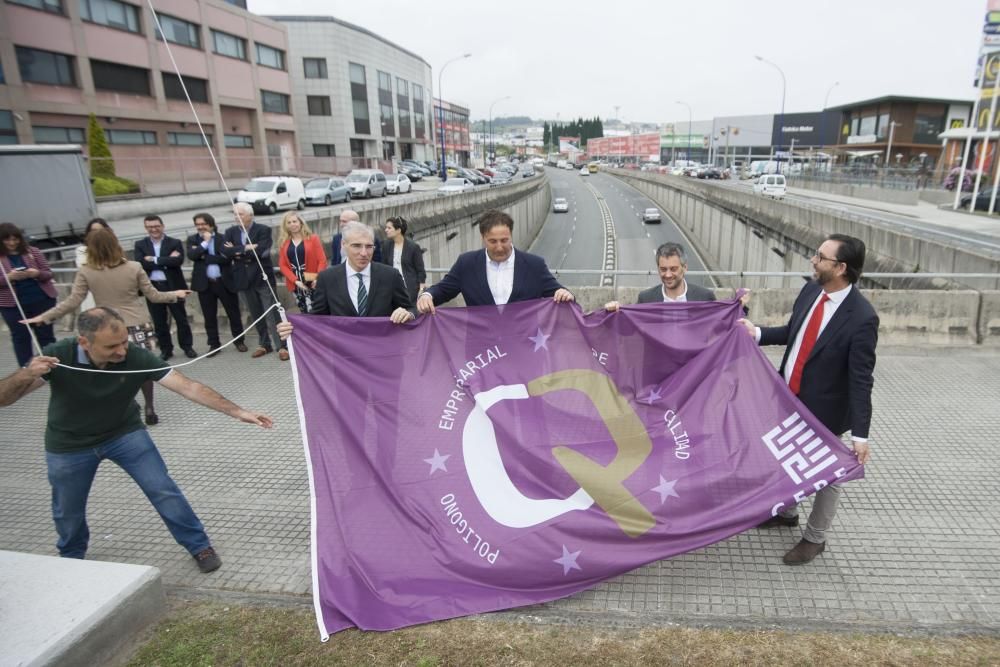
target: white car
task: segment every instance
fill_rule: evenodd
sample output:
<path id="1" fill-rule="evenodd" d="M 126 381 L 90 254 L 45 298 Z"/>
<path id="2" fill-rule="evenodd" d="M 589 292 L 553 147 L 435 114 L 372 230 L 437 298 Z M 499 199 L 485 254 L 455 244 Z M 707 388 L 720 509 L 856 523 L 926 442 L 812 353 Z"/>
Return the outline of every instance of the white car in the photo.
<path id="1" fill-rule="evenodd" d="M 643 223 L 661 223 L 661 215 L 659 209 L 655 208 L 646 208 L 643 214 Z"/>
<path id="2" fill-rule="evenodd" d="M 388 194 L 398 194 L 407 193 L 412 190 L 412 183 L 406 174 L 399 173 L 401 174 L 392 174 L 387 177 L 386 187 Z"/>
<path id="3" fill-rule="evenodd" d="M 290 208 L 305 209 L 306 197 L 304 186 L 299 178 L 279 176 L 280 177 L 259 177 L 251 179 L 237 194 L 234 199 L 234 203 L 241 202 L 250 204 L 256 213 L 274 214 L 280 209 Z"/>
<path id="4" fill-rule="evenodd" d="M 569 208 L 567 200 L 564 198 L 555 198 L 553 204 L 553 212 L 568 212 L 568 208 Z"/>
<path id="5" fill-rule="evenodd" d="M 590 174 L 589 169 L 586 167 L 582 167 L 579 172 L 581 176 L 589 176 Z"/>
<path id="6" fill-rule="evenodd" d="M 473 191 L 475 187 L 473 183 L 467 179 L 459 177 L 454 178 L 448 178 L 444 184 L 436 190 L 443 194 L 452 194 L 456 193 L 469 192 Z"/>
<path id="7" fill-rule="evenodd" d="M 784 175 L 778 174 L 765 174 L 759 176 L 753 187 L 754 193 L 764 196 L 768 196 L 779 199 L 785 196 L 786 192 L 786 180 Z"/>

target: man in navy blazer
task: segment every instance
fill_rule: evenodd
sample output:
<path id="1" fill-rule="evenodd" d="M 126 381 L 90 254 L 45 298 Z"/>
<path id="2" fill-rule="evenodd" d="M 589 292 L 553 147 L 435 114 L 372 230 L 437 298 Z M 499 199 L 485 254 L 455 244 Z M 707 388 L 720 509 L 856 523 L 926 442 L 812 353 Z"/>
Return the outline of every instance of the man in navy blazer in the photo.
<path id="1" fill-rule="evenodd" d="M 193 263 L 191 287 L 197 293 L 203 314 L 210 352 L 214 355 L 221 346 L 217 319 L 218 305 L 221 302 L 229 320 L 230 330 L 235 341 L 235 348 L 241 352 L 248 351 L 242 334 L 243 328 L 237 292 L 233 279 L 232 262 L 223 252 L 225 240 L 222 234 L 218 233 L 214 217 L 208 213 L 197 213 L 193 218 L 197 232 L 187 238 L 187 254 Z"/>
<path id="2" fill-rule="evenodd" d="M 513 219 L 498 209 L 484 212 L 478 223 L 485 249 L 463 253 L 440 282 L 431 286 L 418 297 L 417 308 L 420 313 L 434 313 L 436 307 L 461 294 L 467 306 L 498 305 L 552 296 L 556 302 L 569 302 L 574 300 L 572 293 L 562 287 L 548 269 L 543 258 L 521 251 L 515 251 L 512 243 Z"/>
<path id="3" fill-rule="evenodd" d="M 133 256 L 143 267 L 155 288 L 160 291 L 187 290 L 187 285 L 181 267 L 184 261 L 184 249 L 181 241 L 165 235 L 162 219 L 158 215 L 150 214 L 143 219 L 148 236 L 135 242 Z M 198 356 L 193 347 L 193 337 L 183 300 L 168 304 L 153 303 L 147 300 L 147 305 L 154 327 L 162 359 L 167 360 L 173 356 L 173 348 L 168 311 L 176 323 L 178 343 L 189 359 Z"/>
<path id="4" fill-rule="evenodd" d="M 273 241 L 271 228 L 255 223 L 252 206 L 244 202 L 234 204 L 238 223 L 227 229 L 224 235 L 223 254 L 232 260 L 233 274 L 233 283 L 247 308 L 251 322 L 257 320 L 274 302 L 275 298 L 272 293 L 276 285 L 271 255 Z M 287 345 L 279 339 L 276 327 L 281 317 L 273 308 L 263 320 L 257 321 L 256 326 L 259 342 L 251 357 L 259 358 L 273 351 L 273 345 L 279 345 L 279 359 L 289 360 Z"/>
<path id="5" fill-rule="evenodd" d="M 872 411 L 871 399 L 879 319 L 874 309 L 857 288 L 865 257 L 865 244 L 858 238 L 836 234 L 828 237 L 811 258 L 815 279 L 803 287 L 795 301 L 789 322 L 785 326 L 757 328 L 746 319 L 740 321 L 761 345 L 787 345 L 779 371 L 799 399 L 829 430 L 838 435 L 850 430 L 855 454 L 863 465 L 871 458 L 868 440 Z M 802 540 L 783 557 L 786 565 L 801 565 L 809 562 L 825 550 L 826 535 L 834 519 L 841 490 L 838 484 L 830 484 L 816 494 Z M 797 526 L 800 520 L 794 505 L 768 519 L 760 527 Z"/>

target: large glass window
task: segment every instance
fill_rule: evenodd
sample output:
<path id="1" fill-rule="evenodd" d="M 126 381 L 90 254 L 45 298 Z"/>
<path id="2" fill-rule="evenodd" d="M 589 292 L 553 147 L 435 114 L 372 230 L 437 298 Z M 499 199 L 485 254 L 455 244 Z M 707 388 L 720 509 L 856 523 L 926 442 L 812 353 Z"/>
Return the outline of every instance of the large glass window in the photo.
<path id="1" fill-rule="evenodd" d="M 326 58 L 303 58 L 304 76 L 308 79 L 327 79 L 328 77 Z"/>
<path id="2" fill-rule="evenodd" d="M 157 29 L 157 38 L 161 40 L 165 38 L 169 42 L 200 49 L 201 47 L 200 36 L 200 30 L 198 25 L 168 15 L 161 14 L 157 15 L 163 32 L 162 36 Z"/>
<path id="3" fill-rule="evenodd" d="M 68 86 L 76 86 L 73 58 L 67 55 L 22 47 L 15 47 L 20 74 L 23 81 L 27 82 Z"/>
<path id="4" fill-rule="evenodd" d="M 266 112 L 288 114 L 290 113 L 289 96 L 285 94 L 263 90 L 261 91 L 262 109 Z"/>
<path id="5" fill-rule="evenodd" d="M 193 102 L 209 103 L 207 80 L 187 76 L 183 76 L 183 82 Z M 181 81 L 175 73 L 171 72 L 163 72 L 162 75 L 165 97 L 169 99 L 186 100 L 183 89 L 181 85 Z"/>
<path id="6" fill-rule="evenodd" d="M 915 118 L 913 137 L 913 143 L 930 144 L 939 144 L 938 135 L 944 131 L 945 119 L 944 115 L 926 115 L 918 113 Z"/>
<path id="7" fill-rule="evenodd" d="M 85 144 L 85 131 L 81 128 L 55 127 L 46 126 L 33 126 L 32 129 L 35 143 L 40 144 Z"/>
<path id="8" fill-rule="evenodd" d="M 7 110 L 0 110 L 0 144 L 17 144 L 17 138 L 13 115 L 11 111 Z"/>
<path id="9" fill-rule="evenodd" d="M 312 144 L 313 152 L 315 157 L 335 157 L 336 153 L 335 144 Z"/>
<path id="10" fill-rule="evenodd" d="M 890 121 L 888 113 L 883 113 L 878 116 L 877 137 L 878 140 L 884 140 L 888 138 Z"/>
<path id="11" fill-rule="evenodd" d="M 407 81 L 401 78 L 396 77 L 397 94 L 402 97 L 409 97 L 408 86 Z"/>
<path id="12" fill-rule="evenodd" d="M 200 147 L 205 145 L 201 134 L 196 132 L 167 132 L 168 145 Z M 212 135 L 205 133 L 210 145 L 212 142 Z"/>
<path id="13" fill-rule="evenodd" d="M 388 73 L 380 71 L 378 73 L 378 79 L 379 89 L 382 90 L 391 92 L 391 77 Z"/>
<path id="14" fill-rule="evenodd" d="M 331 116 L 331 105 L 329 96 L 307 96 L 307 100 L 308 114 L 312 116 Z"/>
<path id="15" fill-rule="evenodd" d="M 140 33 L 139 11 L 138 7 L 116 0 L 79 0 L 80 13 L 83 20 L 135 33 Z"/>
<path id="16" fill-rule="evenodd" d="M 350 139 L 351 157 L 365 157 L 364 140 L 360 139 Z"/>
<path id="17" fill-rule="evenodd" d="M 25 6 L 57 14 L 64 14 L 61 0 L 7 0 L 8 2 Z"/>
<path id="18" fill-rule="evenodd" d="M 227 148 L 253 148 L 253 140 L 251 135 L 242 135 L 226 134 L 224 137 L 224 143 Z"/>
<path id="19" fill-rule="evenodd" d="M 367 95 L 366 75 L 364 66 L 356 63 L 349 63 L 349 73 L 355 132 L 361 134 L 370 134 L 371 132 Z"/>
<path id="20" fill-rule="evenodd" d="M 263 44 L 256 43 L 257 60 L 257 64 L 281 70 L 285 70 L 285 55 L 283 51 Z"/>
<path id="21" fill-rule="evenodd" d="M 152 131 L 128 130 L 123 130 L 114 129 L 105 131 L 106 137 L 109 144 L 122 145 L 157 145 L 157 140 L 156 133 Z"/>
<path id="22" fill-rule="evenodd" d="M 861 118 L 860 123 L 859 134 L 863 136 L 872 135 L 876 135 L 876 116 L 870 115 Z"/>
<path id="23" fill-rule="evenodd" d="M 246 41 L 239 37 L 221 31 L 213 30 L 211 32 L 213 40 L 213 51 L 218 54 L 243 60 L 247 60 L 246 51 Z"/>
<path id="24" fill-rule="evenodd" d="M 97 60 L 90 60 L 94 85 L 96 89 L 145 95 L 150 95 L 149 70 Z"/>

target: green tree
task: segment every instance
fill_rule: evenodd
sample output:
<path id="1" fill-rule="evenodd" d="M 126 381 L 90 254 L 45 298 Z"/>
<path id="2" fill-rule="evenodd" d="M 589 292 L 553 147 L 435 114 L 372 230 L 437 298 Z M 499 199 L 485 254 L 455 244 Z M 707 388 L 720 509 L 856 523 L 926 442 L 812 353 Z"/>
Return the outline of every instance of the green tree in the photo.
<path id="1" fill-rule="evenodd" d="M 551 143 L 552 136 L 551 129 L 548 122 L 546 120 L 543 124 L 543 144 L 546 148 L 547 153 Z"/>
<path id="2" fill-rule="evenodd" d="M 91 176 L 95 178 L 115 178 L 116 174 L 114 162 L 103 130 L 99 125 L 96 115 L 92 113 L 89 116 L 87 138 L 89 151 Z"/>

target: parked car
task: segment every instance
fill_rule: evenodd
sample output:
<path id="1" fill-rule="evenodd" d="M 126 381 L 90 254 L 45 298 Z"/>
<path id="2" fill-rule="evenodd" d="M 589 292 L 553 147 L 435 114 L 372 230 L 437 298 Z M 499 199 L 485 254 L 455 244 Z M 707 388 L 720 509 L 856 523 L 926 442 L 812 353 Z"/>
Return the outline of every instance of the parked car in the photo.
<path id="1" fill-rule="evenodd" d="M 424 164 L 417 162 L 413 160 L 403 160 L 402 163 L 407 166 L 420 172 L 422 177 L 432 176 L 434 173 L 431 168 Z"/>
<path id="2" fill-rule="evenodd" d="M 468 168 L 458 168 L 456 177 L 464 178 L 476 185 L 482 185 L 488 183 L 485 177 Z"/>
<path id="3" fill-rule="evenodd" d="M 643 223 L 661 223 L 661 215 L 659 209 L 655 208 L 646 208 L 643 214 Z"/>
<path id="4" fill-rule="evenodd" d="M 990 203 L 993 191 L 993 187 L 986 187 L 978 192 L 976 199 L 974 210 L 989 211 Z M 962 197 L 960 203 L 963 208 L 968 209 L 973 196 L 970 194 Z M 998 193 L 998 199 L 994 206 L 994 213 L 1000 212 L 1000 193 Z"/>
<path id="5" fill-rule="evenodd" d="M 454 178 L 448 178 L 444 184 L 437 189 L 438 192 L 444 194 L 451 194 L 474 191 L 475 186 L 470 180 L 463 177 L 456 177 Z"/>
<path id="6" fill-rule="evenodd" d="M 569 207 L 568 202 L 565 198 L 555 198 L 553 202 L 553 212 L 568 212 Z"/>
<path id="7" fill-rule="evenodd" d="M 386 189 L 389 194 L 398 194 L 407 193 L 412 190 L 412 185 L 408 176 L 404 173 L 398 173 L 387 176 Z"/>
<path id="8" fill-rule="evenodd" d="M 587 167 L 583 167 L 579 170 L 579 174 L 582 176 L 589 176 L 590 174 L 589 170 Z"/>
<path id="9" fill-rule="evenodd" d="M 488 184 L 492 183 L 492 176 L 485 174 L 482 170 L 478 169 L 469 169 L 481 179 L 483 179 L 484 184 Z"/>
<path id="10" fill-rule="evenodd" d="M 346 183 L 351 189 L 352 197 L 360 197 L 369 198 L 377 196 L 384 197 L 386 194 L 386 178 L 383 171 L 375 169 L 358 169 L 353 171 L 347 176 Z"/>
<path id="11" fill-rule="evenodd" d="M 397 173 L 405 174 L 411 182 L 416 182 L 422 180 L 423 176 L 423 172 L 407 164 L 401 163 L 397 165 Z"/>
<path id="12" fill-rule="evenodd" d="M 498 171 L 496 175 L 493 177 L 492 182 L 493 185 L 501 185 L 510 183 L 513 179 L 510 173 L 506 171 Z"/>
<path id="13" fill-rule="evenodd" d="M 753 187 L 754 192 L 763 196 L 768 196 L 780 199 L 786 194 L 786 180 L 784 175 L 778 174 L 766 174 L 760 176 L 755 183 Z"/>
<path id="14" fill-rule="evenodd" d="M 237 194 L 234 203 L 239 202 L 250 203 L 256 213 L 266 213 L 273 214 L 280 209 L 291 208 L 304 209 L 306 201 L 305 189 L 300 179 L 295 177 L 273 176 L 252 178 Z"/>
<path id="15" fill-rule="evenodd" d="M 342 179 L 330 177 L 320 177 L 309 180 L 305 185 L 306 204 L 319 204 L 328 206 L 336 202 L 351 202 L 351 190 Z"/>
<path id="16" fill-rule="evenodd" d="M 532 164 L 526 163 L 522 170 L 521 169 L 522 177 L 528 178 L 534 176 L 535 174 L 534 168 Z"/>

